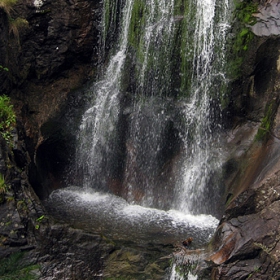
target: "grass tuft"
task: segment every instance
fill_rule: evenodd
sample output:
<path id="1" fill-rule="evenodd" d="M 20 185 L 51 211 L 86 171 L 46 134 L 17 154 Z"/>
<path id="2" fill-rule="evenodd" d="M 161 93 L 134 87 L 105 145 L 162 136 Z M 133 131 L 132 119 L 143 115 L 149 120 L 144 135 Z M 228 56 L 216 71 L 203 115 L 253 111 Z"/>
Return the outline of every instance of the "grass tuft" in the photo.
<path id="1" fill-rule="evenodd" d="M 11 10 L 12 12 L 13 7 L 17 2 L 19 0 L 0 0 L 0 9 L 3 9 L 4 10 L 6 14 L 10 15 Z"/>

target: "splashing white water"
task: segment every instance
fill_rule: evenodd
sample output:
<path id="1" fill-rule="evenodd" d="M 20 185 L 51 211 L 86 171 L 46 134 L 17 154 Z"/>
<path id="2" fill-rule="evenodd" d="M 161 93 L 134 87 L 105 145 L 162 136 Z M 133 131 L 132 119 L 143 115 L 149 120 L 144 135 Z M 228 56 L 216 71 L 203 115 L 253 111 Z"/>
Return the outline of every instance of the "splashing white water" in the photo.
<path id="1" fill-rule="evenodd" d="M 92 106 L 84 113 L 79 135 L 80 145 L 78 153 L 80 154 L 80 160 L 79 164 L 86 170 L 85 175 L 84 185 L 90 187 L 93 176 L 99 176 L 96 172 L 100 167 L 101 161 L 103 156 L 101 151 L 102 147 L 106 148 L 116 128 L 116 124 L 118 120 L 119 112 L 119 98 L 122 73 L 127 53 L 129 26 L 134 0 L 127 1 L 123 10 L 122 29 L 116 53 L 111 58 L 103 79 L 102 79 L 94 85 L 92 90 L 97 93 Z"/>
<path id="2" fill-rule="evenodd" d="M 217 5 L 216 0 L 198 0 L 194 8 L 196 9 L 196 21 L 194 41 L 193 72 L 191 84 L 191 95 L 188 102 L 184 104 L 185 110 L 186 132 L 183 138 L 186 155 L 183 179 L 181 185 L 177 192 L 176 207 L 182 211 L 192 213 L 203 212 L 207 211 L 203 202 L 203 198 L 207 192 L 206 191 L 207 185 L 212 173 L 220 168 L 223 159 L 219 149 L 219 133 L 213 131 L 213 118 L 211 115 L 211 91 L 213 91 L 214 78 L 219 74 L 224 83 L 226 82 L 223 75 L 220 74 L 224 66 L 224 54 L 225 38 L 226 32 L 229 27 L 226 20 L 228 14 L 227 3 L 223 4 L 225 7 L 222 11 L 218 21 L 215 18 L 217 10 Z M 218 69 L 214 68 L 215 48 L 222 51 L 219 55 Z"/>
<path id="3" fill-rule="evenodd" d="M 55 191 L 50 195 L 48 202 L 48 207 L 55 216 L 58 212 L 58 218 L 71 223 L 75 226 L 92 231 L 100 230 L 104 234 L 112 238 L 139 241 L 158 242 L 162 244 L 173 244 L 183 239 L 187 236 L 193 236 L 196 246 L 203 245 L 209 240 L 217 225 L 218 220 L 210 215 L 199 215 L 195 216 L 172 210 L 166 211 L 153 208 L 148 208 L 137 205 L 131 205 L 123 199 L 115 195 L 91 191 L 85 191 L 73 186 L 68 188 Z"/>
<path id="4" fill-rule="evenodd" d="M 179 275 L 181 274 L 176 271 L 177 266 L 176 263 L 173 263 L 171 270 L 170 276 L 169 280 L 197 280 L 197 276 L 192 274 L 192 273 L 189 272 L 187 276 L 183 275 Z"/>

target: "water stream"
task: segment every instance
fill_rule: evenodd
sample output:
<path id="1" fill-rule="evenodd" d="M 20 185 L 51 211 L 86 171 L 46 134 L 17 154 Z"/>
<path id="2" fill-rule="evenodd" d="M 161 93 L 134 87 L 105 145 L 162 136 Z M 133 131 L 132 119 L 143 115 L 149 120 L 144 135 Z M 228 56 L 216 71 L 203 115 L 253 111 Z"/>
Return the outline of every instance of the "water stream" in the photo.
<path id="1" fill-rule="evenodd" d="M 177 184 L 177 194 L 175 200 L 177 209 L 186 212 L 195 213 L 208 212 L 212 208 L 209 204 L 209 198 L 218 201 L 218 198 L 212 193 L 219 192 L 218 187 L 211 189 L 212 195 L 209 192 L 211 177 L 215 171 L 220 169 L 223 161 L 223 157 L 220 151 L 219 132 L 220 126 L 218 119 L 220 104 L 214 103 L 223 98 L 223 87 L 227 82 L 225 75 L 225 53 L 226 33 L 229 27 L 228 21 L 229 5 L 228 1 L 224 1 L 220 7 L 216 0 L 199 1 L 191 1 L 190 7 L 190 11 L 195 11 L 195 30 L 193 40 L 193 59 L 190 83 L 190 97 L 185 101 L 183 110 L 186 125 L 183 140 L 185 152 L 185 157 L 183 174 L 181 184 Z"/>
<path id="2" fill-rule="evenodd" d="M 110 0 L 104 0 L 100 54 L 99 79 L 91 86 L 92 98 L 83 117 L 78 135 L 79 145 L 77 149 L 76 172 L 80 186 L 56 191 L 51 195 L 49 201 L 58 212 L 74 224 L 86 228 L 94 227 L 115 239 L 126 239 L 130 238 L 163 243 L 173 243 L 191 235 L 196 237 L 198 246 L 205 244 L 213 233 L 218 222 L 217 216 L 220 188 L 222 184 L 219 180 L 220 168 L 223 160 L 219 138 L 221 102 L 227 82 L 225 75 L 225 40 L 229 26 L 227 22 L 230 10 L 228 1 L 204 0 L 191 1 L 171 0 L 123 0 L 112 4 Z M 171 279 L 177 279 L 173 267 Z"/>

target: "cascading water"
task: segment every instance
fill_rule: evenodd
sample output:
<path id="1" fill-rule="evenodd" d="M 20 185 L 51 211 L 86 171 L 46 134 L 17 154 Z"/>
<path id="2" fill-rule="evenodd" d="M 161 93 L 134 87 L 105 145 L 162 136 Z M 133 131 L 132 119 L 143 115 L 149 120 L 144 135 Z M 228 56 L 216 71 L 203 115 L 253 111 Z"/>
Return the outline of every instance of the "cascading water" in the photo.
<path id="1" fill-rule="evenodd" d="M 219 151 L 219 125 L 217 121 L 220 110 L 220 100 L 227 81 L 224 74 L 225 54 L 225 39 L 228 26 L 227 20 L 229 9 L 227 0 L 220 4 L 213 0 L 184 1 L 180 0 L 126 0 L 115 2 L 104 0 L 103 20 L 101 25 L 103 32 L 100 49 L 102 54 L 99 80 L 91 88 L 93 97 L 90 106 L 84 114 L 78 135 L 79 145 L 77 149 L 77 170 L 83 189 L 74 187 L 54 192 L 50 198 L 57 206 L 59 199 L 65 208 L 71 202 L 75 207 L 75 211 L 85 219 L 85 224 L 101 228 L 115 238 L 121 235 L 127 238 L 129 234 L 158 242 L 172 242 L 187 235 L 194 234 L 199 244 L 206 243 L 219 221 L 208 214 L 216 213 L 212 206 L 216 190 L 214 177 L 221 165 L 221 155 Z"/>
<path id="2" fill-rule="evenodd" d="M 133 1 L 127 1 L 123 10 L 122 25 L 122 31 L 116 49 L 117 49 L 116 53 L 112 56 L 102 79 L 94 85 L 92 90 L 97 93 L 92 107 L 87 110 L 84 114 L 80 132 L 80 146 L 78 152 L 80 159 L 79 163 L 82 163 L 84 179 L 83 183 L 85 187 L 99 186 L 100 189 L 104 184 L 99 176 L 110 168 L 107 166 L 111 164 L 107 162 L 107 157 L 110 158 L 110 154 L 106 154 L 106 151 L 110 145 L 110 140 L 112 139 L 115 132 L 120 109 L 119 98 L 122 73 L 127 53 L 128 43 L 128 33 L 132 10 L 133 5 Z"/>
<path id="3" fill-rule="evenodd" d="M 190 85 L 190 96 L 184 104 L 184 113 L 186 128 L 183 139 L 185 151 L 185 160 L 182 181 L 177 190 L 177 195 L 175 199 L 176 208 L 182 211 L 194 213 L 207 213 L 211 208 L 209 197 L 215 198 L 213 192 L 218 192 L 217 188 L 210 189 L 213 193 L 209 195 L 209 190 L 207 191 L 212 174 L 221 167 L 222 160 L 222 156 L 219 150 L 219 124 L 215 123 L 218 119 L 213 110 L 219 111 L 219 107 L 213 107 L 215 100 L 219 100 L 223 93 L 222 88 L 226 85 L 227 81 L 224 74 L 225 68 L 225 52 L 226 32 L 229 27 L 228 20 L 229 6 L 228 1 L 224 1 L 219 8 L 216 0 L 199 0 L 195 2 L 191 0 L 189 10 L 195 12 L 195 27 L 193 47 L 193 58 L 192 75 Z"/>
<path id="4" fill-rule="evenodd" d="M 224 48 L 226 31 L 228 27 L 227 22 L 228 2 L 218 7 L 215 0 L 201 1 L 190 1 L 188 5 L 177 1 L 163 1 L 151 0 L 144 3 L 137 1 L 126 1 L 120 19 L 120 35 L 102 78 L 93 87 L 94 98 L 92 106 L 84 113 L 80 134 L 80 146 L 78 150 L 78 163 L 83 175 L 83 186 L 113 192 L 123 197 L 131 203 L 136 202 L 144 206 L 166 209 L 176 209 L 184 212 L 198 214 L 212 212 L 209 197 L 213 198 L 220 191 L 209 187 L 214 172 L 221 166 L 221 156 L 218 150 L 218 124 L 214 123 L 219 110 L 219 100 L 223 93 L 222 89 L 226 83 L 223 70 L 224 66 Z M 103 50 L 110 29 L 116 30 L 116 7 L 105 0 L 103 23 Z M 215 51 L 219 51 L 218 63 Z"/>

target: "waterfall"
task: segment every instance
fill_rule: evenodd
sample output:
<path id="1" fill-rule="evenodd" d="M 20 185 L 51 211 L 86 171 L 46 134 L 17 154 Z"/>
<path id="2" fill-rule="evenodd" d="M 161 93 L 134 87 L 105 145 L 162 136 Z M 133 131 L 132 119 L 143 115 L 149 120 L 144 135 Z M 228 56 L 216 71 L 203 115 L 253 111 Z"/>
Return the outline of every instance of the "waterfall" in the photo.
<path id="1" fill-rule="evenodd" d="M 228 1 L 224 1 L 221 7 L 217 6 L 216 0 L 199 0 L 195 2 L 191 2 L 189 10 L 194 10 L 196 20 L 195 23 L 192 64 L 192 75 L 190 81 L 190 97 L 184 103 L 184 115 L 186 126 L 183 139 L 185 151 L 185 157 L 183 174 L 181 183 L 178 188 L 175 203 L 181 211 L 194 213 L 209 212 L 210 205 L 209 204 L 209 190 L 207 188 L 213 172 L 221 168 L 222 160 L 222 155 L 219 151 L 219 126 L 217 119 L 213 110 L 220 111 L 219 105 L 213 108 L 215 100 L 217 101 L 223 97 L 223 88 L 227 82 L 225 75 L 225 53 L 226 33 L 229 26 L 228 22 L 229 12 L 229 5 Z M 212 192 L 219 191 L 214 188 Z M 215 198 L 211 192 L 210 197 Z M 219 16 L 216 12 L 220 12 Z"/>
<path id="2" fill-rule="evenodd" d="M 227 22 L 229 7 L 228 0 L 221 4 L 213 0 L 200 0 L 187 3 L 177 0 L 168 1 L 152 0 L 141 1 L 133 0 L 121 1 L 118 8 L 108 0 L 104 0 L 104 12 L 102 24 L 103 33 L 101 46 L 104 64 L 103 76 L 92 86 L 93 97 L 90 106 L 84 114 L 79 134 L 79 146 L 77 154 L 78 170 L 82 175 L 84 187 L 112 192 L 125 198 L 128 202 L 163 209 L 176 209 L 183 212 L 197 214 L 211 212 L 211 201 L 219 191 L 215 189 L 213 179 L 215 173 L 221 167 L 222 157 L 219 151 L 219 123 L 220 101 L 227 82 L 224 74 L 226 33 L 229 26 Z M 109 52 L 105 46 L 111 46 Z M 121 7 L 121 15 L 117 14 Z"/>
<path id="3" fill-rule="evenodd" d="M 209 0 L 119 0 L 115 1 L 103 0 L 103 14 L 100 30 L 99 62 L 97 78 L 90 88 L 90 100 L 81 121 L 80 129 L 77 134 L 77 148 L 74 174 L 76 179 L 75 186 L 53 192 L 49 197 L 48 206 L 52 214 L 58 213 L 58 218 L 76 227 L 81 227 L 89 232 L 96 231 L 114 240 L 128 241 L 149 244 L 176 244 L 188 237 L 194 237 L 195 248 L 207 243 L 213 234 L 218 223 L 220 191 L 222 184 L 220 177 L 223 160 L 220 137 L 221 127 L 221 106 L 227 83 L 225 71 L 226 65 L 226 38 L 229 27 L 228 20 L 231 8 L 228 0 L 223 1 Z M 183 279 L 177 272 L 175 262 L 171 271 L 171 279 Z M 188 271 L 188 279 L 196 279 L 196 276 Z"/>
<path id="4" fill-rule="evenodd" d="M 226 45 L 231 7 L 229 1 L 205 0 L 103 0 L 103 15 L 100 24 L 99 53 L 96 79 L 86 90 L 88 99 L 77 133 L 77 144 L 75 160 L 69 175 L 69 187 L 54 190 L 43 204 L 53 219 L 85 232 L 86 238 L 96 240 L 95 245 L 87 250 L 95 250 L 98 263 L 93 263 L 103 278 L 134 278 L 179 280 L 184 279 L 194 280 L 199 278 L 198 270 L 203 268 L 208 252 L 204 247 L 209 243 L 217 227 L 221 215 L 220 208 L 223 183 L 221 177 L 223 158 L 221 137 L 223 130 L 221 117 L 223 98 L 227 87 L 226 62 Z M 80 234 L 70 230 L 79 247 Z M 174 261 L 170 267 L 170 258 Z"/>
<path id="5" fill-rule="evenodd" d="M 202 246 L 208 242 L 213 234 L 218 223 L 219 213 L 219 193 L 222 158 L 220 138 L 221 126 L 220 116 L 223 97 L 227 83 L 225 71 L 226 62 L 225 42 L 229 26 L 227 22 L 231 8 L 227 0 L 220 4 L 215 0 L 120 0 L 115 2 L 103 0 L 103 17 L 100 26 L 100 44 L 98 74 L 95 82 L 89 88 L 90 96 L 77 133 L 77 145 L 75 165 L 71 173 L 71 185 L 67 188 L 53 191 L 46 203 L 46 207 L 54 217 L 73 226 L 104 235 L 115 240 L 153 244 L 175 244 L 189 237 L 194 237 L 194 248 Z M 174 264 L 172 271 L 174 279 L 180 279 L 175 266 L 180 264 Z M 196 277 L 189 273 L 189 277 Z"/>
<path id="6" fill-rule="evenodd" d="M 129 25 L 131 18 L 132 9 L 134 1 L 126 1 L 125 7 L 123 8 L 121 26 L 121 31 L 115 52 L 112 56 L 110 60 L 104 75 L 92 88 L 93 92 L 97 93 L 92 105 L 84 114 L 80 130 L 80 146 L 78 152 L 80 159 L 79 163 L 81 164 L 83 171 L 85 187 L 91 187 L 99 184 L 103 186 L 104 182 L 98 180 L 100 174 L 108 164 L 105 158 L 107 156 L 104 150 L 108 149 L 112 136 L 115 132 L 119 114 L 120 107 L 119 100 L 122 73 L 127 55 Z M 106 8 L 103 20 L 103 25 L 105 30 L 106 12 Z M 105 0 L 105 2 L 105 8 L 107 5 Z"/>

